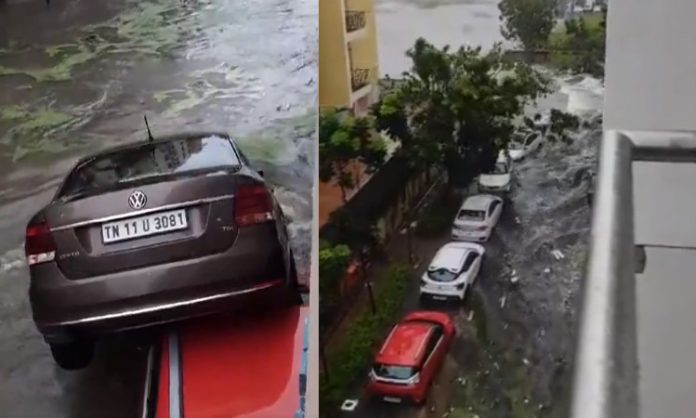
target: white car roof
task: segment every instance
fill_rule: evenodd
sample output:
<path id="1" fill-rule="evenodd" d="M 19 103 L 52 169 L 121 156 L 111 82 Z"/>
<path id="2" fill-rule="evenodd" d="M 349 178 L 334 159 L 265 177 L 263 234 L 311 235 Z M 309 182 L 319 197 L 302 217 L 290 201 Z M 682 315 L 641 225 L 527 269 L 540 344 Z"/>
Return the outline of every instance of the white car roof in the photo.
<path id="1" fill-rule="evenodd" d="M 479 253 L 483 253 L 483 248 L 479 245 L 474 243 L 460 242 L 453 242 L 447 244 L 440 248 L 431 262 L 428 269 L 430 270 L 444 268 L 454 272 L 459 271 L 469 253 L 475 251 Z"/>
<path id="2" fill-rule="evenodd" d="M 498 197 L 493 195 L 483 194 L 478 194 L 467 197 L 460 208 L 460 210 L 486 211 L 492 201 L 497 200 L 502 200 Z"/>

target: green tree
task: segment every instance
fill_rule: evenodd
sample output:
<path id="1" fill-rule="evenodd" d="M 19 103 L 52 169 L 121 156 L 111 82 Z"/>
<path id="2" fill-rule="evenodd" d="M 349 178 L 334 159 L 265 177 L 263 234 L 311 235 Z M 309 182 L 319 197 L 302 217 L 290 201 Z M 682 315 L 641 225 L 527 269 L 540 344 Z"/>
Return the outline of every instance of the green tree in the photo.
<path id="1" fill-rule="evenodd" d="M 402 141 L 402 150 L 415 165 L 441 164 L 449 174 L 450 184 L 465 184 L 474 176 L 493 167 L 500 149 L 505 148 L 514 129 L 513 120 L 522 114 L 526 104 L 547 92 L 545 79 L 529 66 L 511 63 L 504 59 L 501 47 L 497 44 L 490 52 L 482 53 L 480 48 L 463 47 L 452 53 L 447 46 L 440 50 L 421 38 L 407 53 L 413 62 L 412 69 L 404 74 L 404 83 L 394 92 L 383 100 L 376 114 L 378 126 L 390 126 L 396 131 L 408 133 L 398 138 Z M 403 128 L 403 113 L 408 123 L 409 130 Z"/>
<path id="2" fill-rule="evenodd" d="M 386 157 L 386 145 L 379 135 L 376 135 L 374 128 L 374 121 L 369 117 L 356 118 L 347 113 L 334 110 L 328 110 L 320 113 L 319 134 L 319 173 L 321 181 L 328 181 L 335 180 L 341 191 L 343 202 L 346 203 L 348 191 L 359 185 L 361 172 L 355 169 L 354 162 L 360 162 L 368 174 L 378 169 L 384 162 Z"/>
<path id="3" fill-rule="evenodd" d="M 603 6 L 601 14 L 584 16 L 565 21 L 563 29 L 558 31 L 552 36 L 553 60 L 561 68 L 577 74 L 589 74 L 599 78 L 604 76 L 604 65 L 606 50 L 606 17 L 607 9 Z"/>
<path id="4" fill-rule="evenodd" d="M 499 3 L 500 19 L 502 22 L 501 33 L 505 39 L 516 43 L 528 51 L 543 48 L 547 46 L 549 36 L 554 26 L 555 20 L 554 13 L 556 4 L 554 0 L 503 0 Z"/>
<path id="5" fill-rule="evenodd" d="M 320 302 L 320 326 L 329 322 L 327 319 L 340 299 L 340 281 L 346 271 L 351 257 L 351 253 L 349 247 L 345 245 L 323 245 L 319 252 L 319 290 L 321 295 Z"/>

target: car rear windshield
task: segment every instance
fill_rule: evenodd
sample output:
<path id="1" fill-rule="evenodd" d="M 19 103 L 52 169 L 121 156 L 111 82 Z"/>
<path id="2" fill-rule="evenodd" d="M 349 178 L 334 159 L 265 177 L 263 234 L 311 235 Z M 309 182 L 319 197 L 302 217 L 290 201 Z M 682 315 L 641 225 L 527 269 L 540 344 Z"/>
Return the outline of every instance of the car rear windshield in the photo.
<path id="1" fill-rule="evenodd" d="M 212 135 L 210 136 L 176 139 L 162 142 L 146 143 L 141 146 L 123 149 L 99 156 L 78 166 L 69 176 L 60 192 L 60 196 L 64 196 L 94 191 L 116 188 L 120 185 L 172 176 L 184 175 L 203 171 L 228 167 L 238 167 L 240 163 L 238 155 L 233 148 L 229 139 L 221 136 Z"/>
<path id="2" fill-rule="evenodd" d="M 436 269 L 428 270 L 428 276 L 431 280 L 441 282 L 449 282 L 453 281 L 458 277 L 458 273 L 450 271 L 449 269 L 443 268 L 438 268 Z"/>
<path id="3" fill-rule="evenodd" d="M 406 380 L 414 376 L 417 371 L 416 367 L 402 366 L 392 365 L 376 363 L 373 367 L 374 373 L 379 377 L 388 379 L 401 380 Z"/>
<path id="4" fill-rule="evenodd" d="M 459 220 L 472 220 L 481 221 L 485 219 L 485 212 L 483 211 L 471 210 L 461 209 L 463 210 L 460 210 L 457 216 L 458 221 Z"/>

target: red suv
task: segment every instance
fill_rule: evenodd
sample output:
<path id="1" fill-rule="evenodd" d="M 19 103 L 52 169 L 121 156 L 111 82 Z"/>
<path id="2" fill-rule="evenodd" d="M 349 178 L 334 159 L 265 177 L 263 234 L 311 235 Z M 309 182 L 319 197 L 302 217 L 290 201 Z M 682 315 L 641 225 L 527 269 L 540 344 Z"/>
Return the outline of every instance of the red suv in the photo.
<path id="1" fill-rule="evenodd" d="M 455 333 L 455 328 L 451 318 L 447 313 L 432 311 L 417 311 L 409 314 L 397 325 L 393 328 L 376 357 L 373 367 L 370 373 L 370 382 L 367 389 L 369 394 L 380 397 L 389 402 L 400 402 L 407 399 L 417 404 L 421 404 L 425 402 L 428 390 L 436 374 L 444 359 Z"/>

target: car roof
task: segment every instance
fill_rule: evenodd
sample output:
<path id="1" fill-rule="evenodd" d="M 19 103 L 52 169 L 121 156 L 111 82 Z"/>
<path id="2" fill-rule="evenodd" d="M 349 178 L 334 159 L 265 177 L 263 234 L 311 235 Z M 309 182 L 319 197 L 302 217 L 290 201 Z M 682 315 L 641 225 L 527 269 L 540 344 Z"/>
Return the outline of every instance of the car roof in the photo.
<path id="1" fill-rule="evenodd" d="M 421 320 L 409 320 L 400 323 L 394 327 L 384 344 L 376 360 L 378 363 L 405 366 L 417 366 L 420 362 L 425 352 L 426 343 L 435 325 Z"/>
<path id="2" fill-rule="evenodd" d="M 139 148 L 151 144 L 159 144 L 177 140 L 199 138 L 204 138 L 217 136 L 222 138 L 229 139 L 233 141 L 227 133 L 210 131 L 193 131 L 191 132 L 185 132 L 163 135 L 155 137 L 152 141 L 144 140 L 132 142 L 107 148 L 94 153 L 80 159 L 75 165 L 75 168 L 91 160 L 95 159 L 126 150 Z"/>
<path id="3" fill-rule="evenodd" d="M 491 202 L 495 200 L 500 200 L 495 196 L 483 194 L 474 195 L 467 197 L 460 208 L 460 210 L 472 210 L 483 211 L 487 210 Z"/>
<path id="4" fill-rule="evenodd" d="M 451 271 L 459 271 L 463 264 L 467 256 L 473 249 L 455 245 L 451 243 L 440 248 L 431 262 L 429 268 L 433 267 L 436 268 L 444 268 Z"/>

